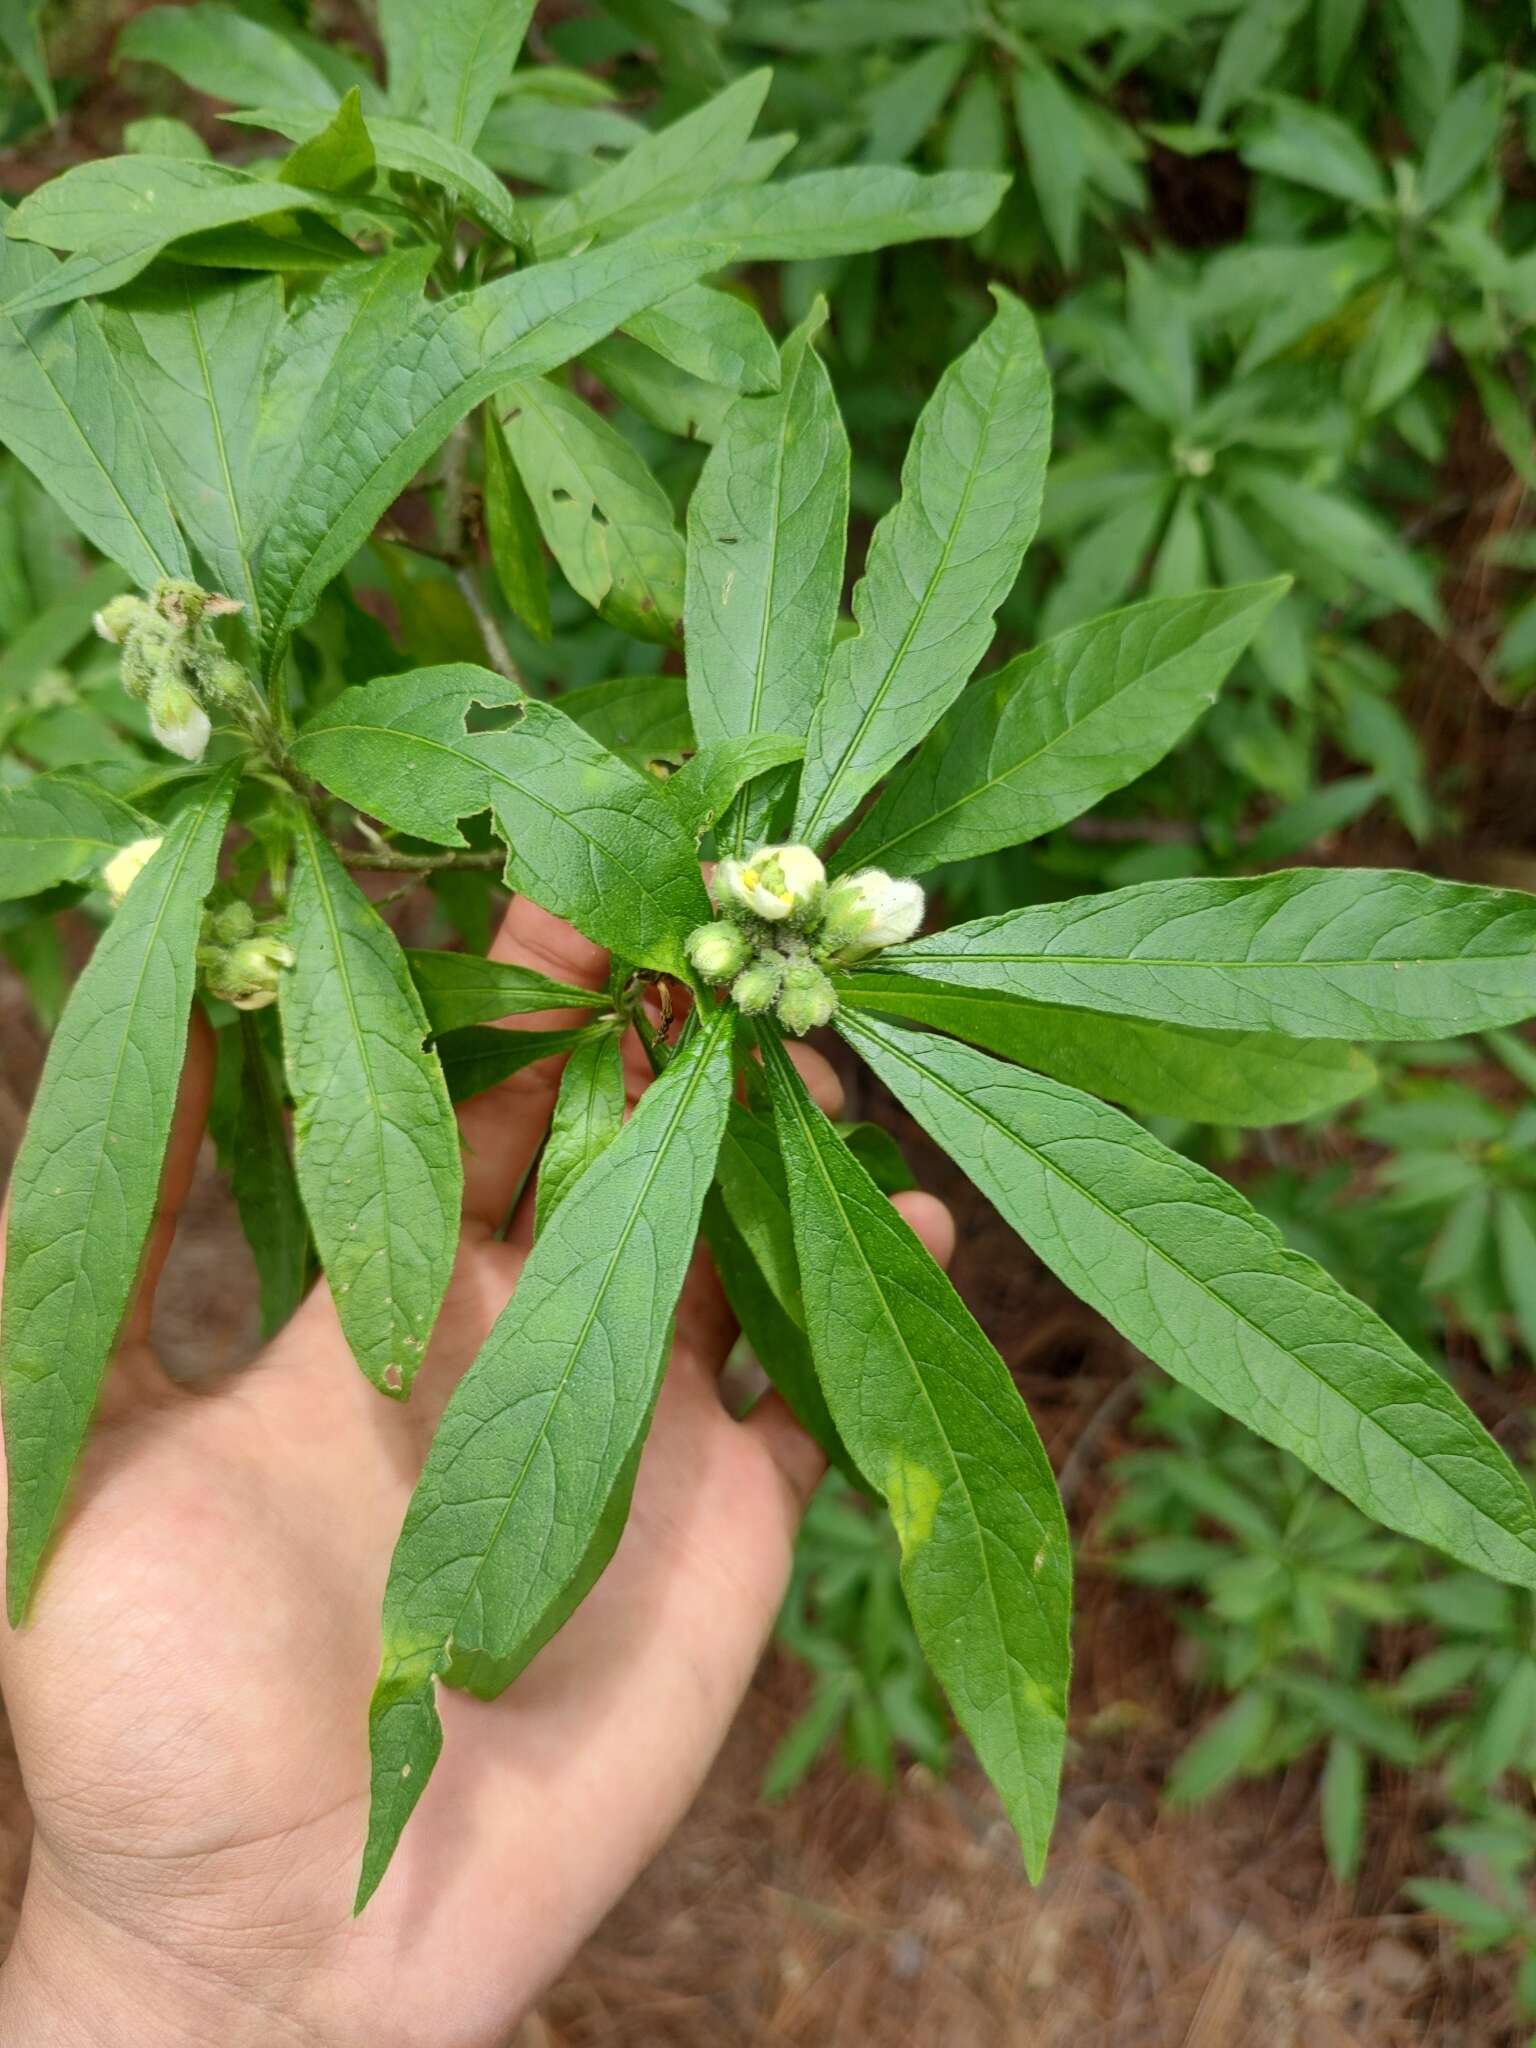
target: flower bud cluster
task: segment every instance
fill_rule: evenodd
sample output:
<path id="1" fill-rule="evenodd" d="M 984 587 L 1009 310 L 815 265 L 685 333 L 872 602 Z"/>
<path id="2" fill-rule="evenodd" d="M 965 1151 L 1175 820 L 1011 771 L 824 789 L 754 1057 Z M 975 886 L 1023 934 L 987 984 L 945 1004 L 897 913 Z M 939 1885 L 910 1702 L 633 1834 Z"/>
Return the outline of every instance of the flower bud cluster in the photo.
<path id="1" fill-rule="evenodd" d="M 722 860 L 715 870 L 712 885 L 720 917 L 690 933 L 686 951 L 697 973 L 712 985 L 730 984 L 731 997 L 744 1016 L 774 1013 L 785 1029 L 798 1036 L 831 1020 L 838 1000 L 827 969 L 854 963 L 916 934 L 923 916 L 924 894 L 918 883 L 869 868 L 829 884 L 822 862 L 808 846 L 782 844 L 763 846 L 747 857 Z"/>
<path id="2" fill-rule="evenodd" d="M 146 597 L 126 593 L 111 600 L 94 617 L 98 635 L 121 649 L 120 674 L 127 693 L 145 703 L 153 736 L 171 751 L 190 761 L 200 760 L 211 736 L 210 709 L 250 710 L 256 698 L 246 671 L 227 655 L 209 621 L 241 610 L 237 601 L 213 594 L 184 579 L 161 579 Z"/>
<path id="3" fill-rule="evenodd" d="M 244 1011 L 267 1007 L 276 1000 L 282 971 L 295 965 L 294 950 L 280 937 L 276 923 L 259 925 L 250 905 L 236 898 L 205 911 L 197 957 L 208 993 Z"/>

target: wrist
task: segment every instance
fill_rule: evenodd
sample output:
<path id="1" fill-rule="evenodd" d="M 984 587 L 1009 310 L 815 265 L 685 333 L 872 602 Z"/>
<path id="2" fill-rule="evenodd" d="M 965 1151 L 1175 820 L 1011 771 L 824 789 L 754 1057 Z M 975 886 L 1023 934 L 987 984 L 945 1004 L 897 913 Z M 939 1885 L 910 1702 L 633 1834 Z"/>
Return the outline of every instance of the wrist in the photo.
<path id="1" fill-rule="evenodd" d="M 258 1995 L 241 1999 L 233 1989 L 190 1970 L 108 1922 L 91 1919 L 61 1902 L 40 1899 L 36 1875 L 30 1881 L 15 1939 L 0 1974 L 0 2040 L 9 2048 L 206 2048 L 211 2041 L 232 2048 L 321 2048 L 317 2037 L 273 2014 Z"/>

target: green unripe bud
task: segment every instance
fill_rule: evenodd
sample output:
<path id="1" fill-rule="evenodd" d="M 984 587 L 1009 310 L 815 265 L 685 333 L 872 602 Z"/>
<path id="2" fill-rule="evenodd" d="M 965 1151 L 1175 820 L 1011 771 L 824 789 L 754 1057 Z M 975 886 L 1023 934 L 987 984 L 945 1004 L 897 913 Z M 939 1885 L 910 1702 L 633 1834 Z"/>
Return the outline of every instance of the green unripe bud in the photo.
<path id="1" fill-rule="evenodd" d="M 294 965 L 296 957 L 291 947 L 271 930 L 258 932 L 225 949 L 199 948 L 209 993 L 244 1011 L 265 1008 L 276 1000 L 281 973 Z"/>
<path id="2" fill-rule="evenodd" d="M 93 615 L 93 624 L 98 636 L 111 644 L 122 645 L 134 628 L 153 617 L 152 609 L 142 598 L 131 593 L 124 593 L 113 598 Z"/>
<path id="3" fill-rule="evenodd" d="M 240 900 L 235 900 L 216 910 L 209 912 L 205 920 L 205 936 L 210 943 L 228 947 L 250 937 L 256 929 L 255 913 L 249 904 Z"/>
<path id="4" fill-rule="evenodd" d="M 751 956 L 751 946 L 745 935 L 735 924 L 721 920 L 697 928 L 686 938 L 685 949 L 690 962 L 703 979 L 711 983 L 719 983 L 732 979 L 745 967 Z"/>
<path id="5" fill-rule="evenodd" d="M 828 976 L 812 962 L 797 962 L 786 969 L 777 1005 L 777 1015 L 785 1029 L 798 1036 L 831 1020 L 837 1005 L 836 993 Z"/>
<path id="6" fill-rule="evenodd" d="M 746 1016 L 765 1014 L 773 1005 L 785 981 L 786 964 L 781 956 L 773 952 L 762 953 L 738 975 L 732 986 L 731 995 L 738 1009 Z"/>
<path id="7" fill-rule="evenodd" d="M 827 897 L 819 947 L 821 958 L 854 960 L 913 937 L 921 925 L 924 909 L 924 890 L 914 879 L 894 878 L 880 869 L 867 869 L 840 879 L 832 885 Z"/>
<path id="8" fill-rule="evenodd" d="M 147 706 L 152 734 L 164 747 L 190 761 L 201 760 L 211 736 L 211 725 L 207 714 L 184 684 L 174 680 L 162 678 L 153 683 L 148 693 Z"/>

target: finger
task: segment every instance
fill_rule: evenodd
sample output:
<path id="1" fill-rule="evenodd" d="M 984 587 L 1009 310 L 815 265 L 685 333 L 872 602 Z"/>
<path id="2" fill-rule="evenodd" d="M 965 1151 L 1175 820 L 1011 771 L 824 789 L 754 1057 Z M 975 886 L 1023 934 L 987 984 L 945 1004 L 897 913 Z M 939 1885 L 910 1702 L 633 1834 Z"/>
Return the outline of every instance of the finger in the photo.
<path id="1" fill-rule="evenodd" d="M 186 1056 L 169 1138 L 154 1218 L 151 1225 L 137 1293 L 124 1326 L 122 1346 L 127 1355 L 148 1345 L 156 1291 L 174 1240 L 177 1220 L 193 1182 L 208 1115 L 215 1068 L 215 1034 L 200 1010 L 194 1010 L 190 1021 Z"/>
<path id="2" fill-rule="evenodd" d="M 782 1396 L 773 1391 L 756 1404 L 740 1426 L 758 1439 L 777 1467 L 785 1483 L 788 1507 L 793 1523 L 797 1522 L 825 1473 L 826 1459 L 820 1448 L 798 1422 Z M 893 1204 L 941 1268 L 949 1266 L 956 1240 L 953 1216 L 945 1203 L 923 1191 L 910 1191 L 893 1196 Z"/>
<path id="3" fill-rule="evenodd" d="M 845 1100 L 843 1085 L 835 1070 L 823 1054 L 811 1047 L 797 1043 L 789 1045 L 789 1054 L 812 1098 L 825 1115 L 834 1120 L 841 1116 Z"/>
<path id="4" fill-rule="evenodd" d="M 565 1062 L 550 1058 L 525 1069 L 461 1106 L 458 1118 L 465 1151 L 464 1215 L 492 1229 L 499 1227 L 523 1183 L 547 1129 Z M 608 955 L 572 928 L 525 897 L 517 897 L 510 906 L 490 950 L 491 959 L 529 967 L 552 978 L 586 988 L 603 987 L 608 973 Z M 506 1019 L 503 1029 L 560 1029 L 591 1021 L 590 1010 L 570 1010 Z"/>

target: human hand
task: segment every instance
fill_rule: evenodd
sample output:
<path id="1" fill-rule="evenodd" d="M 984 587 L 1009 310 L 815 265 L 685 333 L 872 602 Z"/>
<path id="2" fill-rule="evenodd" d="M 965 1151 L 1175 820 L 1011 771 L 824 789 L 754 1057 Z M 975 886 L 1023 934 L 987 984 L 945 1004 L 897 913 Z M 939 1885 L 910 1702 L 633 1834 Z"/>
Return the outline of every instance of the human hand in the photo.
<path id="1" fill-rule="evenodd" d="M 498 1234 L 547 1130 L 559 1069 L 543 1062 L 462 1107 L 466 1219 L 454 1279 L 410 1403 L 385 1401 L 356 1370 L 323 1286 L 247 1372 L 191 1388 L 170 1381 L 148 1344 L 151 1297 L 195 1163 L 212 1075 L 208 1033 L 195 1029 L 144 1287 L 108 1380 L 70 1512 L 27 1628 L 0 1645 L 0 1676 L 37 1828 L 17 1942 L 0 1979 L 0 2033 L 8 2044 L 348 2048 L 495 2048 L 676 1826 L 724 1737 L 764 1646 L 786 1583 L 794 1531 L 822 1460 L 775 1396 L 736 1422 L 718 1400 L 718 1375 L 736 1333 L 717 1283 L 700 1255 L 679 1306 L 674 1347 L 619 1550 L 587 1601 L 508 1692 L 492 1703 L 443 1689 L 444 1753 L 377 1895 L 359 1920 L 350 1911 L 369 1803 L 366 1724 L 384 1580 L 408 1499 L 443 1407 L 509 1294 L 532 1239 L 531 1194 L 520 1199 L 505 1240 Z M 607 956 L 521 898 L 491 950 L 572 983 L 601 984 Z M 932 1252 L 947 1258 L 953 1226 L 931 1196 L 896 1198 Z M 813 1095 L 835 1115 L 841 1090 L 825 1060 L 796 1049 Z M 633 1042 L 628 1063 L 632 1098 L 649 1074 Z"/>

